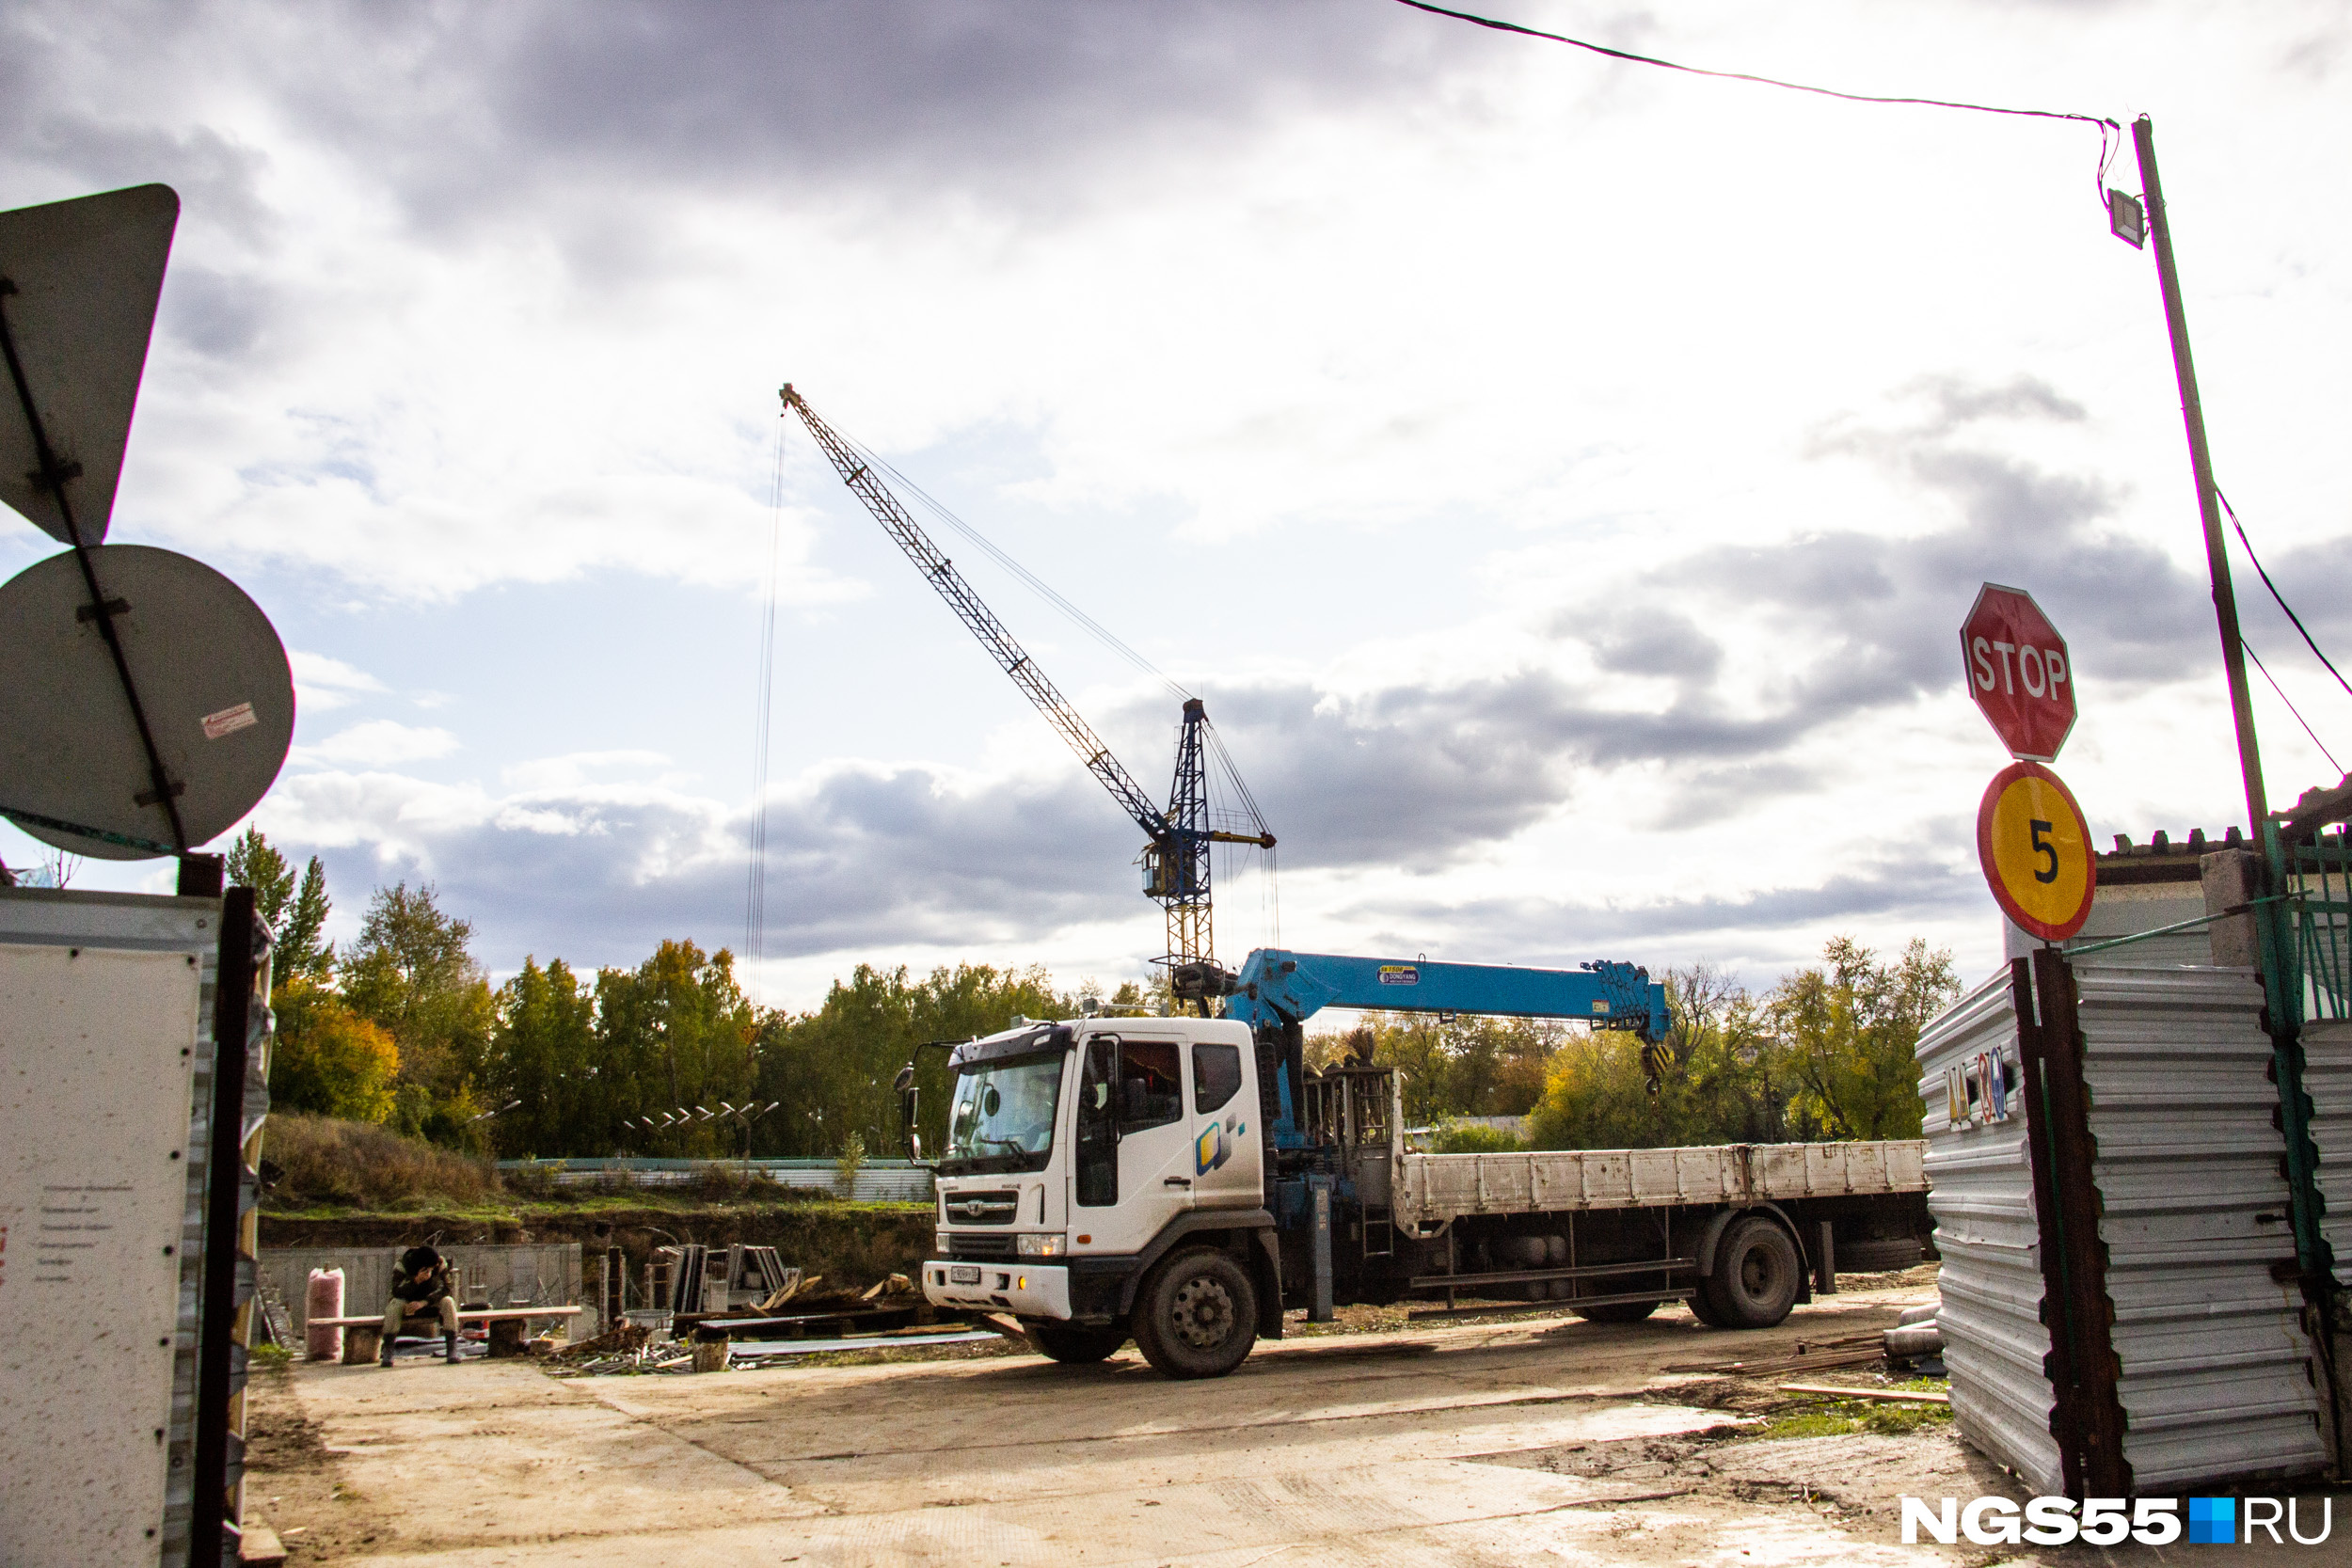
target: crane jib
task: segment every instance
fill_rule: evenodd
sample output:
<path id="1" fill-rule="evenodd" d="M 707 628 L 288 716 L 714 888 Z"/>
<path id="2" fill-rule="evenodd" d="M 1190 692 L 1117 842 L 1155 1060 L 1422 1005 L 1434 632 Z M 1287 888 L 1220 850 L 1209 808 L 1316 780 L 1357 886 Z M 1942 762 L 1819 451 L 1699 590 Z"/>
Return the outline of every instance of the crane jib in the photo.
<path id="1" fill-rule="evenodd" d="M 1165 908 L 1168 930 L 1167 963 L 1179 995 L 1203 1004 L 1232 980 L 1214 965 L 1210 845 L 1216 843 L 1249 844 L 1271 849 L 1275 840 L 1260 819 L 1256 835 L 1228 833 L 1209 829 L 1204 707 L 1198 698 L 1185 700 L 1169 804 L 1163 812 L 1047 678 L 890 490 L 843 439 L 814 414 L 789 384 L 779 389 L 784 407 L 799 415 L 842 480 L 1104 785 L 1152 841 L 1145 852 L 1147 893 Z M 1253 819 L 1257 815 L 1245 785 L 1240 789 Z"/>

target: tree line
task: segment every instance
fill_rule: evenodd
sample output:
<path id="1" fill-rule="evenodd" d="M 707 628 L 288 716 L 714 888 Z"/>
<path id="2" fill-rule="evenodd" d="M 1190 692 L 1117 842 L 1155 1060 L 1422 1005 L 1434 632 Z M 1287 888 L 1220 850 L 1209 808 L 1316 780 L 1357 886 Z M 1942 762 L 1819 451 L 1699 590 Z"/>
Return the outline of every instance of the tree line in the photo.
<path id="1" fill-rule="evenodd" d="M 730 952 L 666 940 L 642 964 L 580 973 L 561 958 L 531 959 L 497 987 L 471 952 L 471 923 L 441 909 L 433 887 L 403 883 L 373 889 L 356 939 L 338 949 L 323 936 L 331 903 L 315 856 L 300 872 L 251 828 L 229 855 L 230 879 L 251 887 L 275 931 L 272 1004 L 278 1023 L 269 1085 L 278 1107 L 381 1125 L 439 1146 L 509 1157 L 683 1156 L 834 1157 L 854 1140 L 873 1153 L 902 1149 L 893 1078 L 920 1044 L 995 1033 L 1017 1017 L 1073 1017 L 1088 998 L 1057 990 L 1042 967 L 943 966 L 925 975 L 861 964 L 806 1012 L 758 1006 L 741 990 Z M 1921 1025 L 1958 991 L 1950 956 L 1915 941 L 1889 961 L 1844 937 L 1828 943 L 1822 966 L 1799 969 L 1758 995 L 1703 965 L 1667 975 L 1672 1065 L 1653 1096 L 1630 1038 L 1536 1021 L 1366 1014 L 1349 1030 L 1310 1039 L 1311 1063 L 1353 1054 L 1402 1069 L 1407 1122 L 1423 1126 L 1469 1117 L 1525 1117 L 1530 1147 L 1570 1148 L 1916 1136 L 1922 1116 L 1911 1053 Z M 945 1052 L 918 1054 L 926 1146 L 937 1147 L 946 1108 Z M 1163 1011 L 1166 990 L 1126 983 L 1103 1001 Z M 723 1107 L 768 1107 L 747 1124 L 716 1114 Z"/>

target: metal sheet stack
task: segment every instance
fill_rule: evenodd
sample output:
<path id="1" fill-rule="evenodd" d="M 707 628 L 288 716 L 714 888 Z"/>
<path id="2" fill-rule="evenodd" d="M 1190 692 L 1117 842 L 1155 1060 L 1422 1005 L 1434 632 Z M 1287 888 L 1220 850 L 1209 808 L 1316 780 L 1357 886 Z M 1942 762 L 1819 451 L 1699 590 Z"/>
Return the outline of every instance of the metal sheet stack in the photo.
<path id="1" fill-rule="evenodd" d="M 2334 1254 L 2333 1271 L 2338 1283 L 2352 1289 L 2352 1020 L 2326 1020 L 2308 1022 L 2300 1035 L 2305 1055 L 2303 1083 L 2313 1108 L 2309 1131 L 2319 1155 L 2318 1182 L 2327 1208 L 2321 1226 Z"/>
<path id="2" fill-rule="evenodd" d="M 2027 1144 L 2028 1111 L 2022 1098 L 2005 1098 L 1997 1108 L 1984 1095 L 1967 1096 L 1965 1075 L 2002 1053 L 2009 1085 L 2017 1082 L 2018 1045 L 2010 975 L 2004 969 L 1963 997 L 1925 1028 L 1915 1053 L 1922 1073 L 1929 1199 L 1940 1258 L 1941 1325 L 1955 1419 L 1963 1436 L 1981 1451 L 2017 1470 L 2039 1494 L 2062 1491 L 2061 1454 L 2050 1430 L 2055 1399 L 2045 1366 L 2050 1336 L 2042 1320 L 2044 1285 Z M 1964 1074 L 1958 1103 L 1950 1091 L 1953 1072 Z"/>
<path id="3" fill-rule="evenodd" d="M 2084 965 L 2074 971 L 2096 1187 L 2127 1462 L 2135 1487 L 2150 1491 L 2318 1471 L 2328 1461 L 2321 1396 L 2292 1267 L 2274 1279 L 2273 1265 L 2294 1259 L 2281 1135 L 2272 1124 L 2271 1042 L 2260 1025 L 2263 992 L 2249 970 Z M 2005 970 L 1970 992 L 1925 1030 L 1919 1047 L 1931 1211 L 1943 1257 L 1941 1314 L 1956 1418 L 1964 1437 L 2046 1493 L 2062 1490 L 2059 1449 L 2053 1435 L 2042 1234 L 2028 1143 L 2032 1111 L 2017 1094 L 2019 1053 L 2010 977 Z"/>
<path id="4" fill-rule="evenodd" d="M 2313 1347 L 2304 1328 L 2281 1134 L 2272 1122 L 2278 1095 L 2268 1077 L 2273 1043 L 2260 1022 L 2265 995 L 2252 971 L 2204 967 L 2080 967 L 2075 971 L 2103 1223 L 2127 1429 L 2124 1452 L 2137 1485 L 2151 1493 L 2219 1480 L 2312 1473 L 2328 1461 Z"/>

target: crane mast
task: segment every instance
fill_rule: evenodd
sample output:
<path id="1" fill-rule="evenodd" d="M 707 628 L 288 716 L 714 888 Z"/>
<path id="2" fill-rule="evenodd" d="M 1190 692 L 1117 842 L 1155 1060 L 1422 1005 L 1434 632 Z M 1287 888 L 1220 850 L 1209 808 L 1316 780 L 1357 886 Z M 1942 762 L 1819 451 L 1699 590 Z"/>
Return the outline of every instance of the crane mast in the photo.
<path id="1" fill-rule="evenodd" d="M 1272 833 L 1242 834 L 1213 829 L 1209 823 L 1204 705 L 1196 697 L 1184 701 L 1174 774 L 1166 809 L 1156 804 L 1030 657 L 856 450 L 819 419 L 788 383 L 779 390 L 785 409 L 798 415 L 843 482 L 1147 837 L 1143 859 L 1145 894 L 1164 908 L 1167 926 L 1166 963 L 1176 997 L 1206 1006 L 1211 998 L 1230 993 L 1232 977 L 1215 961 L 1211 853 L 1214 843 L 1232 843 L 1274 847 Z"/>

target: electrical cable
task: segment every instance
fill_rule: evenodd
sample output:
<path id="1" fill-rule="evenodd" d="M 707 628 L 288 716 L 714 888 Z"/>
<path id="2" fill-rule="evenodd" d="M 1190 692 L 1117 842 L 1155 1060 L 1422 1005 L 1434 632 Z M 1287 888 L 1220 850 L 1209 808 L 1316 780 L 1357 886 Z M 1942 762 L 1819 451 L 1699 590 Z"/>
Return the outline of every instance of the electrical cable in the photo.
<path id="1" fill-rule="evenodd" d="M 1687 74 L 1767 86 L 1853 103 L 1890 105 L 1931 106 L 2010 117 L 2085 122 L 2101 129 L 2102 153 L 2098 177 L 2101 203 L 2105 206 L 2105 173 L 2111 159 L 2110 135 L 2120 151 L 2122 123 L 2105 117 L 2051 110 L 2010 107 L 1936 98 L 1856 93 L 1750 73 L 1695 67 L 1436 5 L 1424 0 L 1397 0 L 1406 7 L 1494 30 L 1558 42 L 1619 61 L 1645 64 Z"/>
<path id="2" fill-rule="evenodd" d="M 2240 636 L 2240 647 L 2252 661 L 2329 764 L 2330 768 L 2341 773 L 2346 771 L 2320 739 L 2309 722 L 2287 696 L 2282 688 L 2249 643 Z"/>
<path id="3" fill-rule="evenodd" d="M 2300 619 L 2286 602 L 2256 555 L 2242 524 L 2217 484 L 2215 494 L 2233 526 L 2249 559 L 2274 600 L 2287 616 L 2312 653 L 2345 689 L 2351 695 L 2352 685 L 2320 649 Z"/>
<path id="4" fill-rule="evenodd" d="M 1851 102 L 1880 104 L 1934 106 L 2009 116 L 2076 121 L 2121 130 L 2120 122 L 2095 116 L 2067 112 L 1998 106 L 1966 102 L 1920 97 L 1860 94 L 1754 74 L 1690 66 L 1430 4 L 1425 0 L 1398 0 L 1408 7 L 1492 29 L 1560 42 L 1622 61 L 1647 64 L 1685 73 L 1774 87 Z"/>

